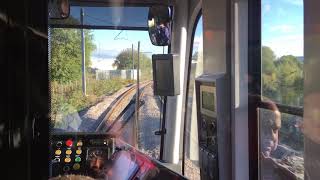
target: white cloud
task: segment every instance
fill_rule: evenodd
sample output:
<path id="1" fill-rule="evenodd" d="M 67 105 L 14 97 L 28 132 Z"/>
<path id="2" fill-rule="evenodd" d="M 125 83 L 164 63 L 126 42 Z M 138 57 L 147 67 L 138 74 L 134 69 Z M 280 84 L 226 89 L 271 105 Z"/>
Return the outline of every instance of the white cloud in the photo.
<path id="1" fill-rule="evenodd" d="M 281 24 L 283 25 L 270 26 L 270 30 L 271 32 L 275 32 L 278 31 L 276 32 L 288 33 L 293 32 L 295 29 L 295 27 L 291 25 Z"/>
<path id="2" fill-rule="evenodd" d="M 295 5 L 299 6 L 303 6 L 303 0 L 284 0 L 285 2 Z"/>
<path id="3" fill-rule="evenodd" d="M 102 70 L 113 70 L 116 68 L 112 67 L 112 65 L 114 61 L 114 59 L 107 59 L 103 58 L 91 57 L 91 61 L 92 63 L 91 67 L 94 68 L 96 68 Z"/>
<path id="4" fill-rule="evenodd" d="M 303 35 L 288 35 L 290 36 L 285 36 L 274 38 L 272 38 L 264 42 L 261 43 L 265 46 L 266 46 L 270 47 L 275 53 L 277 57 L 282 57 L 280 56 L 286 55 L 303 56 L 304 46 Z"/>

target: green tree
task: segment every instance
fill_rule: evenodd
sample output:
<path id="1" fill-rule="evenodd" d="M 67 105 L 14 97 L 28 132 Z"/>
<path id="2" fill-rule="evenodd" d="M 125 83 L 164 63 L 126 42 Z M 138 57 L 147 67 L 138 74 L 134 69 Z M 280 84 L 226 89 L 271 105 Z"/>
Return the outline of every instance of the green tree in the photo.
<path id="1" fill-rule="evenodd" d="M 280 81 L 282 86 L 290 87 L 294 87 L 296 85 L 295 83 L 303 78 L 302 64 L 299 62 L 297 58 L 291 55 L 286 55 L 288 56 L 283 56 L 279 58 L 279 59 L 276 63 L 277 68 Z"/>
<path id="2" fill-rule="evenodd" d="M 303 67 L 302 65 L 297 58 L 291 55 L 286 55 L 288 56 L 284 56 L 280 57 L 276 64 L 278 75 L 278 80 L 280 85 L 279 90 L 280 95 L 282 103 L 290 105 L 302 105 L 303 92 Z"/>
<path id="3" fill-rule="evenodd" d="M 134 69 L 138 68 L 137 67 L 138 52 L 135 49 L 133 52 L 133 59 L 135 60 L 132 60 L 132 50 L 130 49 L 126 49 L 122 51 L 117 55 L 116 59 L 113 64 L 114 67 L 117 67 L 118 70 L 127 69 L 132 69 L 133 67 L 133 62 L 134 64 Z M 146 69 L 151 69 L 151 60 L 146 54 L 142 53 L 140 53 L 140 68 L 141 70 Z"/>
<path id="4" fill-rule="evenodd" d="M 118 70 L 130 69 L 135 68 L 133 69 L 137 69 L 138 51 L 134 50 L 133 53 L 133 61 L 132 58 L 132 49 L 128 48 L 123 50 L 117 55 L 116 59 L 113 64 L 114 67 L 117 67 Z M 142 53 L 140 53 L 140 66 L 141 75 L 140 73 L 141 80 L 151 80 L 152 78 L 152 65 L 151 58 L 149 58 L 146 54 Z"/>
<path id="5" fill-rule="evenodd" d="M 51 81 L 55 81 L 59 83 L 63 83 L 70 82 L 80 79 L 81 75 L 81 59 L 82 55 L 81 48 L 81 36 L 80 31 L 81 30 L 77 29 L 54 28 L 50 30 L 50 38 L 49 38 L 51 45 L 50 73 L 51 77 Z M 93 41 L 93 33 L 89 30 L 85 30 L 85 47 L 86 69 L 91 65 L 91 60 L 90 58 L 92 53 L 96 48 L 96 47 Z"/>
<path id="6" fill-rule="evenodd" d="M 276 57 L 273 51 L 269 47 L 263 46 L 262 49 L 262 84 L 263 94 L 268 97 L 271 98 L 275 96 L 276 96 L 277 91 L 278 87 L 277 77 L 277 73 L 276 69 L 275 64 Z"/>

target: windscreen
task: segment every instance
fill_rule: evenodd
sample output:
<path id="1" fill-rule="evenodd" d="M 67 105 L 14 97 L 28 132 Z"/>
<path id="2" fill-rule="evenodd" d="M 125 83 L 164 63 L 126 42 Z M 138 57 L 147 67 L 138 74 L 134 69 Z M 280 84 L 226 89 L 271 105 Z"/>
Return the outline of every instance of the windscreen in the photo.
<path id="1" fill-rule="evenodd" d="M 168 46 L 155 46 L 150 42 L 148 31 L 139 28 L 147 26 L 148 7 L 83 7 L 71 6 L 71 14 L 68 19 L 51 21 L 48 32 L 50 92 L 51 100 L 50 105 L 51 133 L 65 134 L 70 133 L 84 133 L 111 134 L 155 158 L 159 158 L 160 146 L 160 137 L 153 133 L 159 129 L 162 100 L 153 94 L 152 62 L 151 60 L 152 54 L 160 54 L 168 51 Z M 83 22 L 87 27 L 79 26 L 81 7 L 84 11 Z M 116 29 L 110 26 L 126 26 L 126 29 Z M 70 26 L 74 21 L 76 26 Z M 61 26 L 56 26 L 59 22 Z M 137 96 L 139 101 L 135 101 Z"/>

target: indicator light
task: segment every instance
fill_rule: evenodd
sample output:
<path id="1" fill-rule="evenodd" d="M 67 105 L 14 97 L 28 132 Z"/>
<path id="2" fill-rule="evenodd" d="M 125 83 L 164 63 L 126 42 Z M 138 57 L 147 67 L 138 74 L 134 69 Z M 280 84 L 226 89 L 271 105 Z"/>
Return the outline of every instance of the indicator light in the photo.
<path id="1" fill-rule="evenodd" d="M 61 147 L 62 146 L 62 142 L 60 141 L 56 143 L 57 148 L 58 147 Z"/>
<path id="2" fill-rule="evenodd" d="M 73 169 L 76 170 L 80 169 L 80 164 L 79 163 L 75 163 L 73 166 Z"/>
<path id="3" fill-rule="evenodd" d="M 61 155 L 62 151 L 61 153 L 61 150 L 56 150 L 55 153 L 57 155 Z"/>
<path id="4" fill-rule="evenodd" d="M 70 169 L 70 167 L 68 166 L 64 166 L 63 169 L 65 171 L 69 171 Z"/>
<path id="5" fill-rule="evenodd" d="M 76 154 L 80 155 L 82 152 L 81 148 L 80 150 L 79 148 L 77 151 L 76 149 Z"/>
<path id="6" fill-rule="evenodd" d="M 71 147 L 73 145 L 73 141 L 69 139 L 69 140 L 66 141 L 66 145 L 69 147 Z"/>
<path id="7" fill-rule="evenodd" d="M 71 162 L 71 158 L 68 157 L 63 160 L 67 163 Z"/>
<path id="8" fill-rule="evenodd" d="M 83 144 L 83 142 L 82 141 L 78 141 L 77 144 L 77 146 L 82 146 Z"/>
<path id="9" fill-rule="evenodd" d="M 81 161 L 81 157 L 76 157 L 75 160 L 75 162 L 80 162 Z"/>
<path id="10" fill-rule="evenodd" d="M 69 155 L 72 153 L 72 150 L 66 150 L 66 154 Z"/>

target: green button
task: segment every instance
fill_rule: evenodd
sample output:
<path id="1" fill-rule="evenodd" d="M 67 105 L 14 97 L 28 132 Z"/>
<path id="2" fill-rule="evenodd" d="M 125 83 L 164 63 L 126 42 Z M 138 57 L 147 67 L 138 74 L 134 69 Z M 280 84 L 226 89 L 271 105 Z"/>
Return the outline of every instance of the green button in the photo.
<path id="1" fill-rule="evenodd" d="M 80 162 L 81 161 L 81 157 L 76 157 L 75 160 L 75 162 Z"/>

